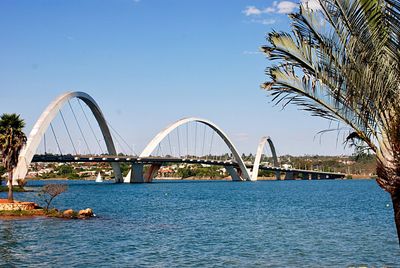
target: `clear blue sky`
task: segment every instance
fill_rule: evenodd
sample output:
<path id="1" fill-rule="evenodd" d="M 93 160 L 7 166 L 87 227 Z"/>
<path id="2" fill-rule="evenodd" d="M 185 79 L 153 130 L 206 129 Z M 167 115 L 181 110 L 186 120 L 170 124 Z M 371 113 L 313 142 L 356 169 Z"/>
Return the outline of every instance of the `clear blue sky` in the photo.
<path id="1" fill-rule="evenodd" d="M 27 133 L 50 101 L 66 90 L 85 91 L 94 97 L 113 126 L 139 151 L 162 128 L 181 117 L 194 116 L 206 118 L 216 123 L 228 133 L 242 153 L 254 152 L 260 136 L 271 135 L 280 154 L 327 154 L 334 155 L 344 153 L 341 135 L 338 141 L 336 133 L 315 137 L 318 131 L 329 128 L 329 122 L 315 117 L 292 106 L 282 110 L 271 103 L 271 99 L 258 86 L 267 79 L 263 72 L 269 63 L 262 54 L 258 53 L 258 47 L 265 44 L 266 33 L 272 30 L 288 30 L 290 22 L 285 14 L 292 6 L 286 1 L 237 0 L 233 1 L 188 0 L 1 0 L 0 5 L 0 87 L 1 93 L 0 112 L 18 112 L 27 120 Z"/>

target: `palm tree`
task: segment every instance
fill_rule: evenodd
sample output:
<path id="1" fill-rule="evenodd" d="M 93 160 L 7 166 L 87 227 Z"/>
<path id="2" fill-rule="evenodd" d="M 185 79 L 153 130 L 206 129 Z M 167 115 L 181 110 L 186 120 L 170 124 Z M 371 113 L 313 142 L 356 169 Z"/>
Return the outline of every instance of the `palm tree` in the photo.
<path id="1" fill-rule="evenodd" d="M 13 170 L 16 166 L 18 162 L 18 157 L 20 151 L 26 142 L 26 136 L 22 130 L 25 125 L 24 120 L 20 118 L 20 116 L 16 114 L 8 114 L 4 113 L 0 118 L 0 150 L 2 157 L 2 161 L 4 166 L 8 173 L 9 190 L 8 194 L 8 198 L 9 202 L 13 202 Z"/>
<path id="2" fill-rule="evenodd" d="M 370 152 L 376 155 L 377 163 L 377 183 L 391 195 L 397 232 L 400 241 L 400 48 L 400 0 L 313 0 L 313 9 L 303 0 L 297 13 L 289 15 L 292 21 L 292 33 L 272 32 L 268 35 L 269 44 L 261 48 L 274 63 L 266 71 L 271 80 L 263 84 L 263 88 L 270 92 L 275 102 L 283 104 L 293 103 L 317 116 L 332 120 L 348 126 L 349 134 L 346 141 L 356 146 L 358 152 Z"/>

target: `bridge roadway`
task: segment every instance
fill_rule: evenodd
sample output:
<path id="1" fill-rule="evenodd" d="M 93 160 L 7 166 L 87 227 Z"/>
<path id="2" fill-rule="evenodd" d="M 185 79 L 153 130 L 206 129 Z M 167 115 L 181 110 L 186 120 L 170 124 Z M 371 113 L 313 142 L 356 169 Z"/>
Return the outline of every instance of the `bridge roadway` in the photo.
<path id="1" fill-rule="evenodd" d="M 100 162 L 111 163 L 129 163 L 152 164 L 175 163 L 205 164 L 210 165 L 231 166 L 237 168 L 240 166 L 234 161 L 226 161 L 207 159 L 178 158 L 174 157 L 149 157 L 127 156 L 120 156 L 104 155 L 98 156 L 76 155 L 34 155 L 32 162 L 59 162 L 63 163 L 72 162 L 91 162 L 96 163 Z M 272 167 L 263 165 L 259 167 L 259 169 L 277 172 L 282 172 L 286 173 L 285 180 L 295 179 L 297 174 L 302 174 L 311 179 L 337 179 L 344 178 L 346 174 L 340 173 L 328 172 L 312 170 L 292 169 L 287 169 L 280 167 Z M 253 164 L 246 164 L 246 168 L 251 169 L 253 168 Z"/>

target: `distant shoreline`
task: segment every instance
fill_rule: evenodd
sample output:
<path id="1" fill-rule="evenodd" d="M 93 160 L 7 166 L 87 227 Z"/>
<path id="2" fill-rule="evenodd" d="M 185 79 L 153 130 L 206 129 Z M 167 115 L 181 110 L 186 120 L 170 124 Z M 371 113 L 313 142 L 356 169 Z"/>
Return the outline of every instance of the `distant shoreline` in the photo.
<path id="1" fill-rule="evenodd" d="M 232 179 L 229 177 L 222 178 L 200 177 L 189 177 L 185 178 L 175 177 L 157 177 L 153 179 L 156 180 L 162 181 L 167 180 L 173 180 L 177 181 L 182 180 L 186 180 L 207 181 L 229 181 Z M 89 177 L 76 179 L 61 178 L 57 177 L 59 178 L 48 178 L 44 179 L 40 178 L 28 178 L 28 180 L 47 181 L 73 181 L 78 180 L 93 181 L 97 178 L 93 177 Z M 350 176 L 352 177 L 348 179 L 346 178 L 341 179 L 343 180 L 369 180 L 374 179 L 374 178 L 368 175 L 363 175 L 355 174 Z M 276 177 L 272 176 L 274 177 L 258 177 L 257 181 L 275 181 Z M 108 180 L 109 179 L 105 179 L 105 181 L 112 181 L 112 179 Z M 300 180 L 302 179 L 298 179 L 296 180 Z"/>

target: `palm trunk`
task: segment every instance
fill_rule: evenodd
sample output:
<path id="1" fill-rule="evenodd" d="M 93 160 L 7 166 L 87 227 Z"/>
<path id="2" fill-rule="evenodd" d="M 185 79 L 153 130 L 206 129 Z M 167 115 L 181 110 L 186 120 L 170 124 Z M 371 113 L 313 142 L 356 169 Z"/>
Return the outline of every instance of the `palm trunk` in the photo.
<path id="1" fill-rule="evenodd" d="M 391 195 L 392 203 L 393 207 L 394 217 L 399 245 L 400 245 L 400 173 L 400 158 L 391 156 L 392 153 L 386 153 L 387 157 L 377 157 L 377 184 L 381 187 Z M 389 146 L 383 147 L 388 148 Z M 398 151 L 397 149 L 393 151 Z"/>
<path id="2" fill-rule="evenodd" d="M 395 222 L 396 226 L 399 243 L 400 245 L 400 189 L 399 189 L 395 191 L 391 194 L 391 196 L 393 205 Z"/>
<path id="3" fill-rule="evenodd" d="M 12 203 L 14 202 L 13 195 L 13 173 L 11 170 L 9 173 L 9 176 L 8 180 L 9 184 L 8 189 L 9 187 L 8 196 L 8 200 L 11 204 Z"/>

